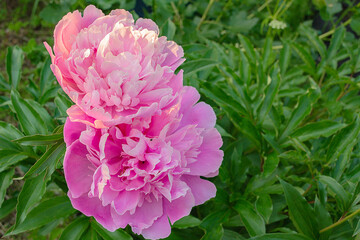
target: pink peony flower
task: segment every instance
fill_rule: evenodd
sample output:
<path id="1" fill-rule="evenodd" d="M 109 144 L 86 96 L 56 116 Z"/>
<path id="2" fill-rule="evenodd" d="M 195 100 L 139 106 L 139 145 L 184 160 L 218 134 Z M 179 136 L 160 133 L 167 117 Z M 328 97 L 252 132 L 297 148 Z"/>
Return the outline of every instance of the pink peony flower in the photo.
<path id="1" fill-rule="evenodd" d="M 182 70 L 177 75 L 173 73 L 184 60 L 182 48 L 172 41 L 167 41 L 166 37 L 158 37 L 159 30 L 157 26 L 152 20 L 139 18 L 135 23 L 130 13 L 124 10 L 115 10 L 105 16 L 102 11 L 91 5 L 84 10 L 83 17 L 79 11 L 67 14 L 57 25 L 54 32 L 54 55 L 48 43 L 44 43 L 51 56 L 52 62 L 51 68 L 63 90 L 67 93 L 76 105 L 72 106 L 67 112 L 72 121 L 82 122 L 98 128 L 108 127 L 124 123 L 131 123 L 134 118 L 146 125 L 153 114 L 158 114 L 171 107 L 182 87 Z"/>
<path id="2" fill-rule="evenodd" d="M 167 237 L 171 231 L 169 220 L 172 224 L 177 220 L 189 214 L 193 207 L 203 203 L 216 195 L 216 188 L 214 184 L 199 177 L 216 176 L 223 157 L 223 152 L 219 149 L 222 144 L 221 136 L 214 127 L 216 119 L 214 112 L 210 106 L 202 102 L 196 104 L 200 97 L 195 88 L 185 86 L 181 92 L 180 101 L 160 114 L 153 116 L 147 129 L 141 125 L 120 124 L 109 128 L 98 129 L 88 125 L 68 119 L 64 128 L 65 141 L 68 147 L 64 160 L 64 171 L 69 190 L 68 194 L 74 207 L 88 216 L 94 216 L 97 221 L 110 231 L 125 227 L 129 224 L 134 232 L 142 235 L 146 238 L 155 239 Z"/>

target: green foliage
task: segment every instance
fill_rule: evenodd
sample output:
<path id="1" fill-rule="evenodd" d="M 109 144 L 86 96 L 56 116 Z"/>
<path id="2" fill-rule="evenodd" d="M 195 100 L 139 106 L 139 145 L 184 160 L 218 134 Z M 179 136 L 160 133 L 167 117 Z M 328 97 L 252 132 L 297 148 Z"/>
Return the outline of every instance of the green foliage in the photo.
<path id="1" fill-rule="evenodd" d="M 107 13 L 116 8 L 123 8 L 152 19 L 159 25 L 161 34 L 183 46 L 187 61 L 181 66 L 184 72 L 184 84 L 196 87 L 202 93 L 202 100 L 212 105 L 217 115 L 217 127 L 223 138 L 224 160 L 217 177 L 211 179 L 217 187 L 217 196 L 203 205 L 195 208 L 190 215 L 176 222 L 168 239 L 197 239 L 228 240 L 238 239 L 269 240 L 281 239 L 310 240 L 360 239 L 360 164 L 360 95 L 360 42 L 357 35 L 360 31 L 360 7 L 349 0 L 265 1 L 192 1 L 188 0 L 164 1 L 140 1 L 86 0 L 36 1 L 22 0 L 22 5 L 12 12 L 14 18 L 9 23 L 8 31 L 20 33 L 24 28 L 45 28 L 46 39 L 51 37 L 54 25 L 66 12 L 77 9 L 82 10 L 87 4 L 95 4 Z M 5 223 L 11 214 L 15 216 L 5 235 L 27 234 L 30 239 L 143 239 L 128 228 L 110 233 L 95 221 L 74 210 L 66 196 L 67 188 L 62 169 L 62 162 L 65 149 L 62 133 L 67 108 L 73 104 L 58 85 L 50 69 L 51 62 L 42 44 L 32 37 L 22 46 L 11 46 L 0 55 L 5 63 L 0 76 L 0 163 L 0 220 Z M 325 22 L 322 26 L 317 26 L 319 17 Z M 18 20 L 29 17 L 28 22 Z"/>

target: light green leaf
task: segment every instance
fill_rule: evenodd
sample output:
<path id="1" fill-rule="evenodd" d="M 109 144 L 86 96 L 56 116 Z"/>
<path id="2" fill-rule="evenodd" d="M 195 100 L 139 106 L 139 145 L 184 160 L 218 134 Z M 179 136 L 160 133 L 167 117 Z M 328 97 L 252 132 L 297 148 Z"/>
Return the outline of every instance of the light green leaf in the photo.
<path id="1" fill-rule="evenodd" d="M 283 42 L 283 47 L 280 52 L 279 63 L 281 74 L 283 76 L 285 75 L 287 68 L 289 65 L 291 54 L 291 50 L 290 46 L 287 42 Z"/>
<path id="2" fill-rule="evenodd" d="M 16 197 L 14 197 L 12 198 L 4 201 L 2 207 L 0 209 L 0 220 L 4 218 L 10 214 L 15 208 L 17 203 L 17 201 Z"/>
<path id="3" fill-rule="evenodd" d="M 249 60 L 252 64 L 255 64 L 256 62 L 256 55 L 255 50 L 249 39 L 243 35 L 239 34 L 238 36 L 242 45 L 242 46 L 245 50 L 245 52 Z"/>

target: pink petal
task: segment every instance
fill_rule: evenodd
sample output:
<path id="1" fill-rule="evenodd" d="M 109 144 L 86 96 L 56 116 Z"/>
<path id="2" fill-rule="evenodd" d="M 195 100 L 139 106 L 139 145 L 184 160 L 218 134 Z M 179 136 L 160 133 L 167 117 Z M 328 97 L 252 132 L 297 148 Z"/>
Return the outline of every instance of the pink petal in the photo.
<path id="1" fill-rule="evenodd" d="M 81 132 L 85 130 L 86 129 L 86 125 L 78 122 L 73 122 L 68 118 L 67 118 L 65 123 L 63 133 L 64 131 L 64 140 L 67 146 L 69 146 L 75 141 L 79 139 L 80 137 Z"/>
<path id="2" fill-rule="evenodd" d="M 169 221 L 166 215 L 164 215 L 159 218 L 148 228 L 142 230 L 141 234 L 147 239 L 160 239 L 165 238 L 169 236 L 171 232 L 171 228 L 169 222 Z"/>
<path id="3" fill-rule="evenodd" d="M 89 192 L 92 181 L 92 176 L 94 172 L 94 167 L 91 163 L 86 156 L 88 152 L 85 145 L 81 144 L 79 140 L 77 140 L 67 148 L 64 159 L 64 170 L 66 182 L 73 197 L 78 197 L 85 193 Z"/>
<path id="4" fill-rule="evenodd" d="M 164 205 L 165 211 L 170 220 L 172 224 L 181 218 L 190 214 L 192 207 L 196 206 L 195 205 L 195 202 L 193 194 L 189 190 L 186 195 L 175 200 L 171 202 L 164 200 Z"/>
<path id="5" fill-rule="evenodd" d="M 215 185 L 211 182 L 206 180 L 204 180 L 197 176 L 183 175 L 181 179 L 187 183 L 187 184 L 191 189 L 191 191 L 195 199 L 195 205 L 199 205 L 216 196 L 216 189 Z"/>

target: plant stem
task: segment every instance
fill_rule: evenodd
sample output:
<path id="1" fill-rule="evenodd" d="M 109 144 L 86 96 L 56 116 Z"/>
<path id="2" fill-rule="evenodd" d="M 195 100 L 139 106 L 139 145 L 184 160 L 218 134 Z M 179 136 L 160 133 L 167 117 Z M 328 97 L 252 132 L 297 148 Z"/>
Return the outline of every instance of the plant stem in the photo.
<path id="1" fill-rule="evenodd" d="M 336 28 L 333 29 L 319 36 L 320 39 L 322 39 L 328 36 L 333 34 L 335 32 Z M 351 22 L 351 18 L 349 19 L 345 22 L 344 22 L 343 26 L 346 26 L 350 24 Z"/>
<path id="2" fill-rule="evenodd" d="M 341 219 L 335 223 L 327 227 L 320 230 L 320 233 L 322 233 L 331 229 L 343 223 L 360 213 L 360 209 L 357 210 L 351 214 L 346 217 Z"/>
<path id="3" fill-rule="evenodd" d="M 205 8 L 205 12 L 204 12 L 200 21 L 196 29 L 199 30 L 201 25 L 202 25 L 203 21 L 205 20 L 208 13 L 215 1 L 216 0 L 210 0 L 210 1 L 206 9 Z"/>

